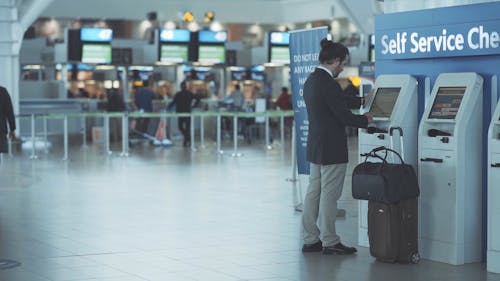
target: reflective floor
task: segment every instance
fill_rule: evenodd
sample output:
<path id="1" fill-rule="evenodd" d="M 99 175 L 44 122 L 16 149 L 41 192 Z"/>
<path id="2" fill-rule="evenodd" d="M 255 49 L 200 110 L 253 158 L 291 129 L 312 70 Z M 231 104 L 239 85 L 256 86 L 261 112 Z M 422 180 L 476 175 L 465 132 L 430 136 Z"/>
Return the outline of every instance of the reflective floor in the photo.
<path id="1" fill-rule="evenodd" d="M 291 177 L 290 145 L 281 146 L 277 144 L 271 151 L 258 142 L 240 148 L 241 157 L 231 157 L 232 145 L 227 143 L 225 154 L 218 156 L 213 145 L 195 152 L 178 145 L 167 149 L 142 144 L 131 149 L 129 158 L 119 157 L 117 152 L 107 157 L 99 147 L 91 145 L 86 149 L 74 146 L 69 152 L 70 161 L 61 161 L 62 151 L 52 151 L 48 154 L 39 151 L 39 160 L 29 160 L 29 151 L 11 158 L 4 155 L 0 167 L 0 258 L 21 262 L 19 267 L 0 270 L 0 281 L 92 280 L 115 281 L 170 280 L 174 281 L 195 280 L 233 281 L 242 280 L 294 281 L 303 280 L 373 281 L 392 280 L 419 281 L 456 280 L 470 281 L 500 280 L 500 275 L 487 273 L 484 264 L 474 264 L 455 266 L 423 260 L 417 265 L 384 264 L 376 261 L 370 256 L 367 248 L 358 247 L 359 252 L 352 256 L 325 256 L 319 253 L 301 254 L 300 213 L 294 210 L 293 184 L 285 180 Z M 355 245 L 357 233 L 357 203 L 351 198 L 348 180 L 339 206 L 347 210 L 346 218 L 338 221 L 338 230 L 345 244 Z M 356 159 L 356 150 L 351 150 L 351 159 Z M 356 139 L 352 138 L 350 146 L 356 148 Z"/>

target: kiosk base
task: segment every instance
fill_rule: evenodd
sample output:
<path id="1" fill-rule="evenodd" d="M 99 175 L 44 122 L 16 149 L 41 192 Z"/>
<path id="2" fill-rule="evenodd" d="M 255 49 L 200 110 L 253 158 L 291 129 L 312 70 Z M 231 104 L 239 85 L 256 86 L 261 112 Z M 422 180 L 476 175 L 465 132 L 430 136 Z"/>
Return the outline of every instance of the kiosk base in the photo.
<path id="1" fill-rule="evenodd" d="M 496 251 L 488 251 L 487 254 L 487 271 L 490 272 L 496 273 L 500 273 L 500 252 Z"/>
<path id="2" fill-rule="evenodd" d="M 422 258 L 454 265 L 461 265 L 465 263 L 481 262 L 481 252 L 476 249 L 481 249 L 475 244 L 456 244 L 425 239 L 421 238 L 419 242 Z M 471 252 L 475 249 L 476 253 Z M 464 258 L 464 253 L 466 257 L 467 255 L 467 259 Z"/>

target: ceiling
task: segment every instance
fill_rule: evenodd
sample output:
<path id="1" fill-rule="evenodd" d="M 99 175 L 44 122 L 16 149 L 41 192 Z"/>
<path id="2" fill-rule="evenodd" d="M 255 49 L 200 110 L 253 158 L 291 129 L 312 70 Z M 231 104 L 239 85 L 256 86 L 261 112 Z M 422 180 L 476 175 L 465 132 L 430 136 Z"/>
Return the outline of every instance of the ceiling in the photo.
<path id="1" fill-rule="evenodd" d="M 172 20 L 181 21 L 182 14 L 186 11 L 191 11 L 200 21 L 206 12 L 211 11 L 215 12 L 215 20 L 225 23 L 248 23 L 271 24 L 281 24 L 305 22 L 320 20 L 332 20 L 336 18 L 348 18 L 355 24 L 361 33 L 373 33 L 373 17 L 378 11 L 378 2 L 371 0 L 260 0 L 213 0 L 209 1 L 205 0 L 94 0 L 52 0 L 46 9 L 42 12 L 41 17 L 69 18 L 123 19 L 138 20 L 145 19 L 148 12 L 156 11 L 160 21 Z M 23 0 L 28 2 L 34 0 Z"/>

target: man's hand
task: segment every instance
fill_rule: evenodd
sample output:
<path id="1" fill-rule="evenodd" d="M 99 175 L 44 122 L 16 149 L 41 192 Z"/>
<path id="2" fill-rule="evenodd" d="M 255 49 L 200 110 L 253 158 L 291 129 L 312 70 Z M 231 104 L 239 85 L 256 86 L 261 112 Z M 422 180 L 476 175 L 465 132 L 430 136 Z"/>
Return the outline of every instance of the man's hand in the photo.
<path id="1" fill-rule="evenodd" d="M 11 140 L 14 140 L 16 136 L 15 133 L 15 131 L 10 131 L 9 136 Z"/>

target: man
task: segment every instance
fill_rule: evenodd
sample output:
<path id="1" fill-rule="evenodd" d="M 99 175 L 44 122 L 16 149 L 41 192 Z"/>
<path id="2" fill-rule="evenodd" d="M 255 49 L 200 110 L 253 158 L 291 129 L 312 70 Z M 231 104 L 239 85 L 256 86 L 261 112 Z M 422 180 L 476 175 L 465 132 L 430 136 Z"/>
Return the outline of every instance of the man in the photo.
<path id="1" fill-rule="evenodd" d="M 303 244 L 302 252 L 322 252 L 327 255 L 336 254 L 342 255 L 356 253 L 356 249 L 342 244 L 339 237 L 336 233 L 335 224 L 337 212 L 337 202 L 342 192 L 348 159 L 348 154 L 346 130 L 346 126 L 365 127 L 373 120 L 369 113 L 362 115 L 354 115 L 348 108 L 345 96 L 339 84 L 335 79 L 349 60 L 349 50 L 341 44 L 324 39 L 321 42 L 321 50 L 319 56 L 319 65 L 306 81 L 304 85 L 304 98 L 308 114 L 309 126 L 307 145 L 307 159 L 310 163 L 310 173 L 308 190 L 304 200 L 303 223 Z"/>
<path id="2" fill-rule="evenodd" d="M 107 94 L 107 98 L 106 109 L 109 112 L 123 112 L 127 109 L 120 89 L 110 89 Z M 120 140 L 122 135 L 122 118 L 118 117 L 112 117 L 109 124 L 111 133 L 112 140 L 116 142 Z"/>
<path id="3" fill-rule="evenodd" d="M 153 112 L 153 99 L 155 99 L 156 95 L 151 88 L 148 80 L 144 80 L 142 86 L 138 92 L 134 96 L 134 103 L 137 110 L 144 112 Z M 149 122 L 149 118 L 139 118 L 137 121 L 136 129 L 141 132 L 146 133 L 148 128 Z"/>
<path id="4" fill-rule="evenodd" d="M 0 153 L 8 153 L 8 146 L 7 135 L 12 139 L 16 138 L 15 137 L 15 132 L 16 128 L 13 108 L 9 93 L 5 88 L 0 86 Z M 7 124 L 8 126 L 10 131 L 7 130 Z"/>
<path id="5" fill-rule="evenodd" d="M 241 88 L 239 84 L 235 84 L 234 87 L 233 91 L 230 94 L 230 98 L 232 99 L 233 103 L 233 109 L 236 111 L 241 111 L 243 108 L 245 102 L 245 98 L 243 93 L 241 92 Z"/>
<path id="6" fill-rule="evenodd" d="M 196 99 L 195 107 L 199 102 L 199 98 L 195 97 L 193 93 L 187 89 L 186 81 L 180 83 L 181 91 L 177 92 L 174 97 L 173 101 L 169 103 L 167 109 L 169 109 L 175 105 L 177 113 L 190 113 L 192 110 L 192 105 L 193 99 Z M 191 126 L 190 117 L 178 117 L 178 128 L 183 133 L 184 139 L 183 146 L 187 148 L 190 144 L 190 138 L 191 138 L 190 134 Z"/>

